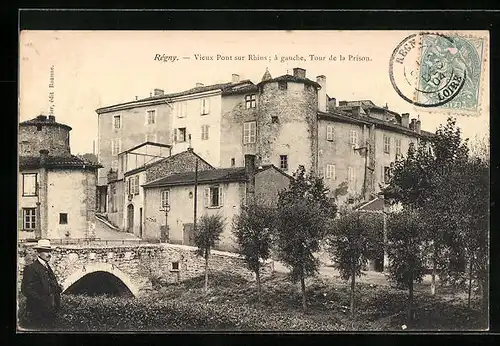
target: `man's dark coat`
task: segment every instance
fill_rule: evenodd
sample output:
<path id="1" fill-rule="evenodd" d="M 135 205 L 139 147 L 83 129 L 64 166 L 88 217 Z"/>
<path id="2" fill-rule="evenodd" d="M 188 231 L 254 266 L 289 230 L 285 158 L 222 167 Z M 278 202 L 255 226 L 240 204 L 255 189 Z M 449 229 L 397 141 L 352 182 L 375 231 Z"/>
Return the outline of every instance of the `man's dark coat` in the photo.
<path id="1" fill-rule="evenodd" d="M 24 268 L 21 289 L 22 294 L 26 297 L 26 314 L 27 323 L 34 326 L 50 326 L 54 321 L 56 314 L 60 307 L 60 296 L 62 289 L 58 283 L 56 278 L 52 270 L 45 267 L 36 259 L 35 261 Z"/>

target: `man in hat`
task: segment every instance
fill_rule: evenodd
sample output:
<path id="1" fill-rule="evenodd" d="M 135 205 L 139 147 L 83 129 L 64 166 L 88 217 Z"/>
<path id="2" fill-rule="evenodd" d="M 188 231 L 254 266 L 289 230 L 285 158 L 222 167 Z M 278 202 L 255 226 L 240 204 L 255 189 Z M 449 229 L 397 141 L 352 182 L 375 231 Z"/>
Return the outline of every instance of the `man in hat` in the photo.
<path id="1" fill-rule="evenodd" d="M 36 260 L 24 268 L 21 289 L 22 294 L 26 297 L 26 327 L 34 329 L 53 329 L 55 319 L 60 306 L 60 296 L 62 289 L 58 283 L 53 271 L 49 265 L 49 261 L 51 257 L 52 247 L 49 240 L 44 239 L 38 241 L 38 243 L 34 248 L 37 252 L 38 256 Z"/>

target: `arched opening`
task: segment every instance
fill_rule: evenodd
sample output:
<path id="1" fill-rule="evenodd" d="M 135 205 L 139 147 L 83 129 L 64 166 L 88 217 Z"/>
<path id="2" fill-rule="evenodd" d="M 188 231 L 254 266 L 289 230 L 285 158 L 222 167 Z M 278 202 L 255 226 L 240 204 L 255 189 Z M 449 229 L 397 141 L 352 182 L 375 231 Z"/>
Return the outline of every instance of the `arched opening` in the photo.
<path id="1" fill-rule="evenodd" d="M 74 294 L 72 295 L 82 294 L 90 296 L 106 295 L 110 296 L 129 297 L 133 297 L 134 295 L 124 282 L 116 276 L 106 271 L 95 271 L 81 277 L 81 278 L 69 286 L 64 292 L 66 294 Z"/>
<path id="2" fill-rule="evenodd" d="M 127 208 L 127 232 L 132 233 L 134 233 L 134 208 L 133 204 L 129 204 Z"/>

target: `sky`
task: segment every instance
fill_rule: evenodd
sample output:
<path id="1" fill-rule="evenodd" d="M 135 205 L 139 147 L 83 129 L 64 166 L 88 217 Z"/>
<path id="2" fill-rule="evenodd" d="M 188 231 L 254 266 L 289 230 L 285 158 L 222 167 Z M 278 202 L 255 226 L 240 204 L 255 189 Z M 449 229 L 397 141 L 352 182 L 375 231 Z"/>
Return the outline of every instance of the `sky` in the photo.
<path id="1" fill-rule="evenodd" d="M 293 73 L 292 68 L 299 67 L 305 69 L 307 78 L 315 80 L 318 75 L 326 75 L 326 93 L 338 101 L 368 99 L 380 106 L 387 104 L 390 109 L 400 113 L 410 113 L 410 118 L 419 116 L 424 130 L 434 132 L 438 125 L 444 123 L 450 114 L 439 110 L 418 108 L 404 100 L 396 93 L 389 79 L 389 62 L 392 52 L 403 39 L 414 32 L 404 31 L 22 31 L 20 37 L 20 56 L 19 121 L 25 121 L 41 114 L 50 115 L 50 105 L 57 121 L 71 126 L 71 150 L 73 154 L 92 153 L 94 139 L 97 143 L 97 116 L 95 109 L 150 96 L 155 88 L 163 89 L 167 93 L 181 91 L 194 87 L 198 82 L 206 85 L 231 81 L 231 74 L 239 74 L 241 79 L 249 79 L 255 83 L 259 83 L 267 67 L 273 77 Z M 464 137 L 489 141 L 489 58 L 485 49 L 481 102 L 481 110 L 475 115 L 455 115 Z M 194 55 L 213 56 L 213 60 L 197 60 Z M 51 66 L 53 66 L 54 87 L 49 87 Z M 250 60 L 249 55 L 266 58 L 266 60 Z M 368 58 L 350 60 L 349 55 Z M 326 57 L 319 61 L 310 55 Z M 217 59 L 217 55 L 232 59 Z M 176 61 L 170 61 L 172 56 L 178 56 Z M 49 99 L 49 92 L 53 92 L 53 99 Z M 484 37 L 488 32 L 477 32 Z M 338 61 L 341 54 L 346 60 Z M 235 59 L 244 56 L 244 61 Z M 304 57 L 303 61 L 294 59 Z M 336 57 L 335 61 L 328 58 Z"/>

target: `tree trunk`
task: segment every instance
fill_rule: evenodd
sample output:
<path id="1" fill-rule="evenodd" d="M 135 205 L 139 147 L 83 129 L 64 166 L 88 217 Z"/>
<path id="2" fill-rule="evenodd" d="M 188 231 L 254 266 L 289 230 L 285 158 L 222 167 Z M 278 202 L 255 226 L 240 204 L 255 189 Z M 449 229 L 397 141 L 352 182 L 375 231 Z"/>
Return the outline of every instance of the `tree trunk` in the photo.
<path id="1" fill-rule="evenodd" d="M 468 295 L 468 307 L 470 310 L 471 305 L 471 301 L 472 285 L 472 279 L 473 261 L 473 255 L 470 256 L 469 271 L 469 276 Z"/>
<path id="2" fill-rule="evenodd" d="M 354 326 L 354 320 L 355 300 L 355 268 L 353 263 L 353 266 L 351 274 L 351 322 L 353 328 Z"/>
<path id="3" fill-rule="evenodd" d="M 434 245 L 433 258 L 433 264 L 431 278 L 431 294 L 433 297 L 436 293 L 436 280 L 437 262 L 437 252 L 436 245 Z"/>
<path id="4" fill-rule="evenodd" d="M 301 283 L 302 301 L 303 311 L 306 312 L 307 310 L 306 296 L 305 287 L 305 279 L 303 274 L 302 272 L 301 279 Z"/>
<path id="5" fill-rule="evenodd" d="M 257 289 L 258 295 L 258 299 L 260 303 L 261 297 L 261 286 L 260 275 L 260 271 L 258 268 L 255 273 L 256 275 Z"/>
<path id="6" fill-rule="evenodd" d="M 208 294 L 208 256 L 208 250 L 205 254 L 205 284 L 204 286 L 205 294 Z"/>
<path id="7" fill-rule="evenodd" d="M 409 291 L 408 304 L 408 321 L 411 322 L 413 321 L 413 274 L 410 274 L 410 276 L 408 282 Z"/>

